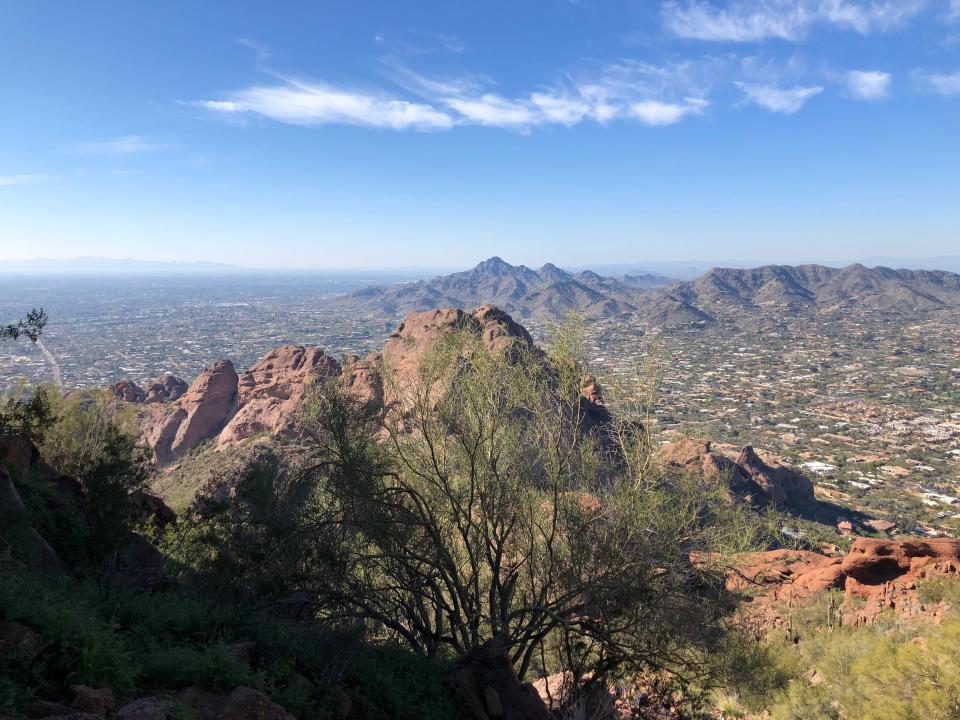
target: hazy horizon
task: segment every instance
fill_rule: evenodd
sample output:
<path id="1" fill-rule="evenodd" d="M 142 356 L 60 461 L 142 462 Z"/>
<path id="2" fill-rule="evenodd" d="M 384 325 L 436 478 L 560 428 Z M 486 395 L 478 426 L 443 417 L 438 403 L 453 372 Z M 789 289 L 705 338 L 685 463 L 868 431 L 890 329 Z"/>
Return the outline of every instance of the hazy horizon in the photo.
<path id="1" fill-rule="evenodd" d="M 210 261 L 164 260 L 85 256 L 56 258 L 37 257 L 24 260 L 0 259 L 0 275 L 49 275 L 53 276 L 128 275 L 203 275 L 232 274 L 285 275 L 308 274 L 338 276 L 365 276 L 375 279 L 381 275 L 385 280 L 410 280 L 468 270 L 491 257 L 482 257 L 467 265 L 433 266 L 403 265 L 335 266 L 303 266 L 299 267 L 240 265 Z M 533 262 L 514 261 L 508 257 L 495 256 L 514 266 L 524 265 L 535 269 L 550 263 L 572 272 L 590 270 L 603 274 L 615 275 L 633 271 L 644 272 L 682 279 L 687 279 L 715 267 L 750 268 L 772 265 L 822 265 L 833 267 L 861 264 L 871 267 L 881 266 L 901 269 L 943 270 L 960 273 L 960 255 L 932 257 L 872 257 L 841 260 L 807 259 L 790 262 L 730 258 L 675 260 L 640 260 L 606 263 L 554 263 L 549 257 Z"/>

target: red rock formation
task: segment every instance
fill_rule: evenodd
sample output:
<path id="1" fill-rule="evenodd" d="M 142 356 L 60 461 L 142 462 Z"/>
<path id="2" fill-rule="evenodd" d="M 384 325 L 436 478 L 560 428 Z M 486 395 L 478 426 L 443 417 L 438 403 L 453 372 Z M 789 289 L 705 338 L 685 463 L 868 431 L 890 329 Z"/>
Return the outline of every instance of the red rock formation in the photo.
<path id="1" fill-rule="evenodd" d="M 774 505 L 801 504 L 815 500 L 813 484 L 800 472 L 782 463 L 775 461 L 769 464 L 759 457 L 751 446 L 745 446 L 735 462 L 747 476 L 754 482 Z"/>
<path id="2" fill-rule="evenodd" d="M 887 584 L 904 587 L 912 585 L 919 579 L 945 574 L 956 574 L 960 569 L 960 540 L 950 539 L 907 539 L 898 541 L 869 538 L 857 538 L 849 554 L 843 559 L 842 568 L 847 578 L 846 587 L 848 594 L 866 598 L 876 593 L 877 589 Z"/>
<path id="3" fill-rule="evenodd" d="M 487 349 L 528 351 L 540 354 L 527 330 L 494 306 L 484 305 L 470 313 L 455 309 L 409 313 L 390 336 L 381 351 L 361 359 L 355 356 L 348 357 L 344 368 L 318 348 L 286 345 L 266 354 L 239 378 L 229 362 L 221 362 L 208 369 L 181 395 L 180 381 L 170 375 L 153 382 L 146 392 L 128 380 L 117 384 L 117 395 L 129 401 L 151 403 L 141 414 L 141 436 L 154 453 L 157 464 L 168 464 L 206 440 L 214 439 L 219 447 L 232 445 L 259 434 L 298 436 L 297 416 L 309 385 L 318 380 L 340 376 L 343 384 L 371 413 L 377 413 L 401 400 L 405 390 L 413 385 L 425 352 L 441 335 L 462 329 L 477 335 Z M 582 388 L 584 427 L 591 432 L 611 421 L 599 385 L 592 376 L 586 376 Z M 389 368 L 390 382 L 386 382 L 384 368 Z"/>
<path id="4" fill-rule="evenodd" d="M 145 389 L 146 396 L 143 401 L 147 403 L 162 402 L 176 400 L 186 393 L 189 387 L 187 383 L 181 379 L 171 374 L 166 374 L 150 382 Z"/>
<path id="5" fill-rule="evenodd" d="M 702 439 L 684 439 L 661 447 L 659 453 L 660 462 L 665 465 L 699 472 L 707 482 L 721 482 L 727 485 L 734 496 L 753 502 L 768 503 L 781 506 L 790 505 L 803 505 L 814 500 L 813 485 L 802 473 L 775 459 L 763 460 L 751 446 L 744 447 L 735 461 L 713 450 L 711 441 Z"/>
<path id="6" fill-rule="evenodd" d="M 204 441 L 217 435 L 232 416 L 236 408 L 238 383 L 239 379 L 231 361 L 220 361 L 204 371 L 189 387 L 186 393 L 176 401 L 155 405 L 142 418 L 142 434 L 148 446 L 152 448 L 157 462 L 162 464 L 178 458 Z"/>
<path id="7" fill-rule="evenodd" d="M 803 551 L 781 550 L 753 554 L 745 558 L 738 568 L 729 574 L 727 584 L 731 590 L 749 590 L 753 596 L 750 611 L 765 618 L 764 624 L 767 628 L 776 626 L 780 620 L 776 606 L 780 603 L 791 604 L 809 599 L 818 593 L 833 588 L 843 590 L 845 601 L 838 614 L 844 623 L 871 623 L 883 610 L 892 610 L 907 616 L 926 615 L 935 617 L 941 611 L 937 606 L 926 607 L 919 601 L 916 582 L 944 575 L 956 575 L 960 570 L 960 539 L 917 539 L 889 540 L 860 537 L 856 539 L 849 553 L 841 559 Z"/>
<path id="8" fill-rule="evenodd" d="M 241 376 L 238 387 L 239 393 L 238 410 L 220 434 L 218 444 L 231 444 L 261 433 L 277 435 L 297 436 L 296 417 L 309 385 L 319 380 L 336 377 L 341 373 L 339 363 L 319 348 L 307 348 L 296 345 L 285 345 L 266 354 Z"/>
<path id="9" fill-rule="evenodd" d="M 113 385 L 112 390 L 116 398 L 121 401 L 135 403 L 145 402 L 146 394 L 144 390 L 134 382 L 130 380 L 121 380 Z"/>

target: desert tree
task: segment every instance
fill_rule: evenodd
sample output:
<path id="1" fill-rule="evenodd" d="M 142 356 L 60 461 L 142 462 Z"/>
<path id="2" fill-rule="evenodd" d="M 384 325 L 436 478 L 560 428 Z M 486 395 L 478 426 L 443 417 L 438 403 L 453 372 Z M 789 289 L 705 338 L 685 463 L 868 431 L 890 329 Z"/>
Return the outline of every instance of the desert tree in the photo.
<path id="1" fill-rule="evenodd" d="M 687 478 L 652 478 L 651 464 L 636 456 L 627 463 L 623 454 L 651 451 L 639 418 L 618 427 L 594 421 L 581 391 L 584 380 L 580 332 L 569 328 L 554 337 L 546 354 L 519 341 L 489 342 L 469 329 L 441 336 L 410 370 L 382 366 L 387 400 L 384 412 L 372 416 L 335 382 L 317 387 L 304 414 L 316 457 L 322 460 L 324 493 L 342 529 L 336 576 L 318 591 L 318 602 L 331 619 L 364 622 L 430 656 L 459 655 L 494 639 L 503 645 L 521 678 L 564 670 L 597 682 L 640 673 L 663 673 L 687 687 L 707 687 L 728 669 L 717 659 L 730 648 L 726 618 L 731 606 L 716 565 L 703 560 L 743 543 L 750 525 L 717 490 Z"/>
<path id="2" fill-rule="evenodd" d="M 5 325 L 0 325 L 0 340 L 18 339 L 21 335 L 36 343 L 47 323 L 48 318 L 44 310 L 40 309 L 32 309 L 25 318 L 19 320 L 15 323 L 9 323 Z"/>

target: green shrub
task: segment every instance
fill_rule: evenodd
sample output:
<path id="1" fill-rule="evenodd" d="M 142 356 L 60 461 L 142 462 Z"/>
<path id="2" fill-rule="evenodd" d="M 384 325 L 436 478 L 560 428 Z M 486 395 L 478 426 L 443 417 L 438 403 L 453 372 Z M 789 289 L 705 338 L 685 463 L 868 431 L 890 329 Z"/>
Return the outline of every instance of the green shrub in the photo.
<path id="1" fill-rule="evenodd" d="M 388 717 L 397 720 L 453 720 L 461 716 L 460 710 L 445 682 L 446 672 L 443 665 L 399 646 L 387 645 L 371 649 L 358 657 L 353 671 L 344 684 L 344 688 L 350 696 L 353 706 L 351 717 L 360 720 L 372 720 Z"/>
<path id="2" fill-rule="evenodd" d="M 228 691 L 238 686 L 261 686 L 261 679 L 250 668 L 239 661 L 221 645 L 197 648 L 181 645 L 149 652 L 141 657 L 141 683 L 147 689 L 175 689 L 195 685 L 216 691 Z"/>

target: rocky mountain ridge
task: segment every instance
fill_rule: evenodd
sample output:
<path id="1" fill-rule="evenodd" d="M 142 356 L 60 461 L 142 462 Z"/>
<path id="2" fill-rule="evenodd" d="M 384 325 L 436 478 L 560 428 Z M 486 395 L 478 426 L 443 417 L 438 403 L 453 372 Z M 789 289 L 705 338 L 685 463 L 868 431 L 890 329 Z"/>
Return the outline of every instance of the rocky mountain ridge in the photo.
<path id="1" fill-rule="evenodd" d="M 589 318 L 604 318 L 633 313 L 653 325 L 711 324 L 724 319 L 775 312 L 781 314 L 828 311 L 846 308 L 904 314 L 917 314 L 960 306 L 960 275 L 951 272 L 868 267 L 858 264 L 837 268 L 820 265 L 771 265 L 748 269 L 714 268 L 690 282 L 673 282 L 657 275 L 604 277 L 588 270 L 572 274 L 549 263 L 537 270 L 510 264 L 495 256 L 469 270 L 423 281 L 389 287 L 371 287 L 360 291 L 343 301 L 393 314 L 442 306 L 469 307 L 490 302 L 521 318 L 557 319 L 574 310 Z"/>
<path id="2" fill-rule="evenodd" d="M 404 395 L 413 386 L 421 357 L 441 335 L 462 329 L 474 334 L 490 349 L 516 346 L 536 354 L 540 353 L 528 331 L 503 311 L 487 304 L 469 313 L 456 308 L 409 313 L 389 337 L 381 350 L 365 357 L 347 356 L 342 364 L 319 349 L 288 344 L 267 353 L 240 375 L 229 360 L 215 363 L 199 375 L 181 395 L 163 402 L 150 401 L 146 393 L 127 380 L 114 386 L 118 399 L 138 404 L 142 438 L 160 468 L 169 465 L 205 444 L 221 451 L 240 446 L 247 440 L 258 437 L 300 438 L 299 412 L 311 382 L 337 381 L 371 413 L 382 413 L 396 404 L 409 401 Z M 705 440 L 686 440 L 662 446 L 658 460 L 665 466 L 699 474 L 708 482 L 723 482 L 732 497 L 754 504 L 801 508 L 815 503 L 812 484 L 802 473 L 788 466 L 782 459 L 760 454 L 748 445 L 731 458 L 716 450 Z M 610 440 L 609 428 L 612 418 L 595 377 L 585 374 L 581 387 L 582 431 L 595 434 L 602 442 Z"/>
<path id="3" fill-rule="evenodd" d="M 357 292 L 347 301 L 380 308 L 389 313 L 425 310 L 438 307 L 474 307 L 484 304 L 492 304 L 520 317 L 560 317 L 574 309 L 589 318 L 606 317 L 636 310 L 630 300 L 640 290 L 665 284 L 668 279 L 652 275 L 625 276 L 618 278 L 604 277 L 590 271 L 571 273 L 549 263 L 536 270 L 521 265 L 515 266 L 493 256 L 469 270 L 418 282 L 388 287 L 372 287 Z"/>
<path id="4" fill-rule="evenodd" d="M 471 312 L 451 308 L 408 314 L 380 350 L 365 357 L 347 356 L 342 364 L 319 348 L 285 345 L 267 353 L 240 375 L 229 360 L 218 361 L 202 372 L 183 393 L 160 402 L 130 380 L 121 381 L 113 387 L 118 400 L 139 404 L 141 436 L 159 466 L 171 463 L 207 441 L 222 449 L 258 435 L 299 438 L 298 413 L 310 383 L 336 379 L 371 412 L 379 412 L 404 398 L 396 396 L 414 379 L 422 353 L 442 334 L 460 329 L 475 333 L 489 349 L 516 344 L 538 353 L 529 332 L 500 309 L 486 304 Z M 593 377 L 584 378 L 583 410 L 587 421 L 601 424 L 608 416 L 599 387 Z M 382 372 L 388 365 L 394 382 L 385 385 Z"/>

